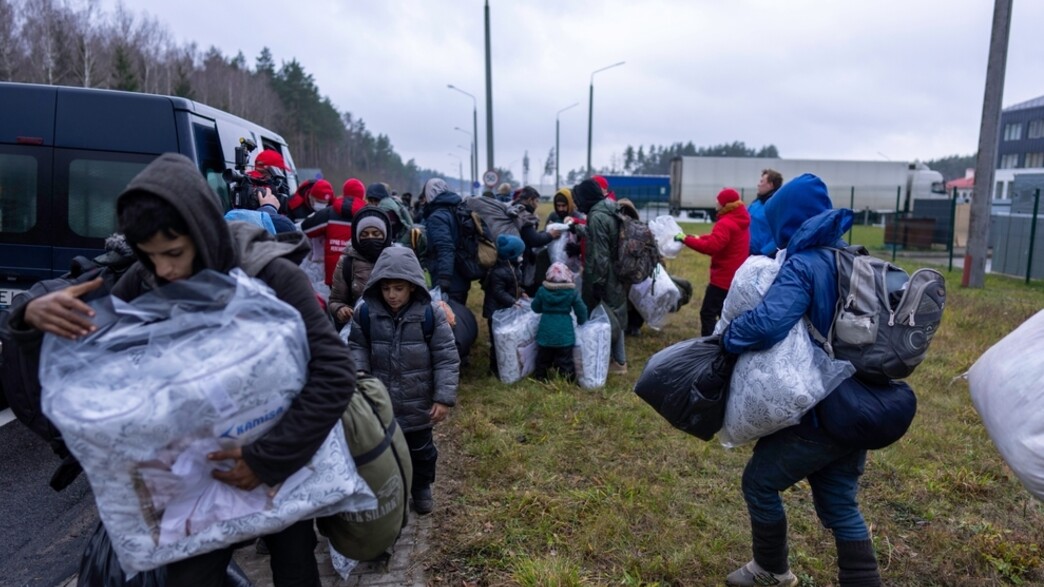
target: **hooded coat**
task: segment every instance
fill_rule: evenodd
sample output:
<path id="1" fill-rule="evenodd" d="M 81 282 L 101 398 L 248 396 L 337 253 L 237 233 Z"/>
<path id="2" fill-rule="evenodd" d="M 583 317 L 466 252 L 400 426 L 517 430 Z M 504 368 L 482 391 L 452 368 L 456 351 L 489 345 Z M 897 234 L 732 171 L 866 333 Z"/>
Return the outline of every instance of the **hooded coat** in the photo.
<path id="1" fill-rule="evenodd" d="M 748 206 L 748 212 L 750 216 L 750 255 L 773 255 L 776 251 L 776 246 L 765 216 L 764 206 L 778 190 L 774 189 L 764 194 L 760 195 Z"/>
<path id="2" fill-rule="evenodd" d="M 786 256 L 775 280 L 758 305 L 732 321 L 724 337 L 725 348 L 732 353 L 766 349 L 781 341 L 795 324 L 807 315 L 819 332 L 827 332 L 833 320 L 837 299 L 837 274 L 833 254 L 827 247 L 844 247 L 843 235 L 852 224 L 852 211 L 848 209 L 833 210 L 825 184 L 815 175 L 804 174 L 783 185 L 765 205 L 766 218 L 776 244 L 786 251 Z"/>
<path id="3" fill-rule="evenodd" d="M 444 180 L 432 178 L 425 185 L 424 192 L 428 201 L 425 209 L 424 218 L 427 240 L 427 267 L 432 277 L 433 285 L 437 285 L 448 293 L 458 293 L 467 292 L 470 288 L 470 280 L 464 277 L 456 267 L 456 251 L 458 242 L 459 228 L 455 210 L 462 200 L 460 196 L 450 191 Z"/>
<path id="4" fill-rule="evenodd" d="M 718 213 L 716 222 L 710 234 L 699 236 L 687 235 L 683 242 L 688 247 L 711 257 L 710 284 L 725 290 L 729 289 L 737 270 L 749 256 L 749 234 L 750 217 L 743 203 L 737 200 L 726 204 Z"/>
<path id="5" fill-rule="evenodd" d="M 554 348 L 573 347 L 576 341 L 571 314 L 575 313 L 578 326 L 584 324 L 588 318 L 588 310 L 572 282 L 558 283 L 546 282 L 538 289 L 530 308 L 536 313 L 542 314 L 540 319 L 536 336 L 536 343 L 542 347 Z"/>
<path id="6" fill-rule="evenodd" d="M 392 245 L 390 222 L 385 212 L 375 206 L 368 206 L 361 209 L 353 218 L 353 227 L 358 225 L 360 220 L 373 216 L 383 221 L 384 239 L 372 239 L 360 246 L 357 230 L 352 230 L 351 245 L 344 251 L 335 268 L 328 304 L 328 311 L 335 320 L 338 313 L 344 306 L 353 307 L 357 300 L 361 298 L 375 263 L 382 250 Z"/>
<path id="7" fill-rule="evenodd" d="M 552 210 L 548 216 L 545 225 L 545 230 L 547 225 L 554 223 L 563 223 L 567 217 L 576 220 L 580 220 L 584 217 L 579 212 L 573 200 L 572 193 L 569 188 L 561 188 L 555 194 L 552 200 L 553 203 L 559 200 L 564 200 L 567 206 L 567 211 L 565 216 L 561 217 L 556 211 Z"/>
<path id="8" fill-rule="evenodd" d="M 196 249 L 196 267 L 227 273 L 236 266 L 270 286 L 278 298 L 298 309 L 305 324 L 310 355 L 308 380 L 287 411 L 270 430 L 254 442 L 242 448 L 244 460 L 264 483 L 273 487 L 307 464 L 346 408 L 354 391 L 355 371 L 349 354 L 317 301 L 310 282 L 298 265 L 310 249 L 302 232 L 288 233 L 277 240 L 262 228 L 244 223 L 226 223 L 212 191 L 193 163 L 182 155 L 168 153 L 160 156 L 133 179 L 117 200 L 117 211 L 121 210 L 129 199 L 142 192 L 158 196 L 175 208 L 185 220 Z M 127 301 L 163 283 L 154 275 L 154 267 L 147 257 L 135 249 L 138 260 L 113 288 L 112 295 Z"/>
<path id="9" fill-rule="evenodd" d="M 348 345 L 358 370 L 372 374 L 385 384 L 391 397 L 397 422 L 407 432 L 433 427 L 428 413 L 435 402 L 451 406 L 456 404 L 460 362 L 452 331 L 439 304 L 432 304 L 420 265 L 412 251 L 402 247 L 390 247 L 383 252 L 375 265 L 363 297 L 369 317 L 369 333 L 361 324 L 359 311 L 354 314 Z M 415 286 L 410 303 L 394 315 L 384 301 L 380 284 L 385 278 L 407 281 Z M 429 341 L 425 340 L 423 324 L 427 306 L 433 308 L 434 328 Z"/>
<path id="10" fill-rule="evenodd" d="M 620 221 L 618 217 L 619 209 L 618 203 L 603 197 L 589 208 L 585 241 L 585 258 L 582 285 L 582 298 L 588 309 L 593 310 L 601 301 L 607 305 L 616 330 L 627 324 L 627 291 L 617 277 L 615 265 L 618 258 L 619 244 Z"/>

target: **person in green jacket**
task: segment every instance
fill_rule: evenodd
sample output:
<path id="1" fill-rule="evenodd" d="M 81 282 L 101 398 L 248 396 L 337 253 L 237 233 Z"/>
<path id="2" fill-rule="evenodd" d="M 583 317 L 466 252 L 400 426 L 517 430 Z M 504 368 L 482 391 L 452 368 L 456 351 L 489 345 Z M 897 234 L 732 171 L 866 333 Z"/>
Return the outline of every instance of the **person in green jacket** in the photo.
<path id="1" fill-rule="evenodd" d="M 548 370 L 553 364 L 561 375 L 572 382 L 577 381 L 572 351 L 576 341 L 571 315 L 575 312 L 578 326 L 584 324 L 588 317 L 588 310 L 575 286 L 573 272 L 560 261 L 552 264 L 546 273 L 544 282 L 539 288 L 531 304 L 531 309 L 541 315 L 536 337 L 538 348 L 534 377 L 545 382 L 548 378 Z"/>

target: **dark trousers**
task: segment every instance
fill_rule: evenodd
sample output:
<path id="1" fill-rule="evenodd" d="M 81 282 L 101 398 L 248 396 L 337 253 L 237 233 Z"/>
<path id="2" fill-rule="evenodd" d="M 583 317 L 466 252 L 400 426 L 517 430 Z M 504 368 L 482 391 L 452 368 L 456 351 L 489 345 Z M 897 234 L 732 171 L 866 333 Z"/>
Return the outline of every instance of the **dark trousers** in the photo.
<path id="1" fill-rule="evenodd" d="M 412 487 L 414 492 L 424 487 L 431 485 L 435 480 L 436 467 L 438 456 L 438 452 L 433 437 L 433 427 L 403 433 L 410 451 L 411 462 L 413 468 Z"/>
<path id="2" fill-rule="evenodd" d="M 535 363 L 534 378 L 538 380 L 544 381 L 548 379 L 548 370 L 553 365 L 558 371 L 561 376 L 572 382 L 576 380 L 576 376 L 573 355 L 573 347 L 546 347 L 538 345 L 537 355 Z"/>
<path id="3" fill-rule="evenodd" d="M 492 317 L 487 319 L 487 322 L 489 337 L 488 336 L 490 348 L 489 355 L 489 372 L 495 377 L 499 377 L 498 365 L 497 361 L 494 336 L 493 335 L 493 322 Z"/>
<path id="4" fill-rule="evenodd" d="M 314 552 L 317 542 L 312 519 L 298 522 L 277 533 L 264 537 L 270 551 L 270 567 L 272 571 L 273 582 L 276 587 L 317 587 L 321 586 Z M 234 547 L 228 547 L 167 565 L 167 584 L 171 587 L 222 587 L 225 581 L 226 571 L 233 554 Z"/>
<path id="5" fill-rule="evenodd" d="M 463 305 L 466 305 L 469 292 L 469 290 L 465 290 L 461 291 L 451 291 L 447 292 L 448 298 Z"/>
<path id="6" fill-rule="evenodd" d="M 700 312 L 701 330 L 701 336 L 706 337 L 712 334 L 717 321 L 720 316 L 728 290 L 709 284 L 706 289 Z"/>

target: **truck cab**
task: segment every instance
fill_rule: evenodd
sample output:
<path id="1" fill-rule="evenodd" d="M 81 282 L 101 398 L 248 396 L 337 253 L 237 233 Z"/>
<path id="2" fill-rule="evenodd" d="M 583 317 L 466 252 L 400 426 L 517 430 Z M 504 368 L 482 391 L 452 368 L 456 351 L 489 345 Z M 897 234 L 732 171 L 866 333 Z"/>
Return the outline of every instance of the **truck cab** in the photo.
<path id="1" fill-rule="evenodd" d="M 103 251 L 105 238 L 116 231 L 115 200 L 130 180 L 159 154 L 176 151 L 192 159 L 213 189 L 223 209 L 230 209 L 229 189 L 221 174 L 235 164 L 235 149 L 244 137 L 259 145 L 253 156 L 265 148 L 279 151 L 290 170 L 287 179 L 291 190 L 297 190 L 293 160 L 285 140 L 278 134 L 234 115 L 183 98 L 95 89 L 0 82 L 0 185 L 0 309 L 7 307 L 15 294 L 39 280 L 64 275 L 75 256 L 94 257 Z"/>

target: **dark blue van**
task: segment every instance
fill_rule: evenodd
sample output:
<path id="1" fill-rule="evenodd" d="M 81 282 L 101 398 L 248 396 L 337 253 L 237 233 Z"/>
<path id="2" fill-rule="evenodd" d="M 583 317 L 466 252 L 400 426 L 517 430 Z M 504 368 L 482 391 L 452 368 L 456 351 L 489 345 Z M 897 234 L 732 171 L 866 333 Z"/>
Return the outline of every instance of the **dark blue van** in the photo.
<path id="1" fill-rule="evenodd" d="M 224 209 L 229 209 L 229 189 L 221 174 L 235 165 L 235 150 L 243 137 L 258 145 L 252 156 L 266 148 L 280 152 L 290 170 L 287 177 L 291 194 L 297 188 L 294 162 L 284 139 L 274 132 L 230 114 L 187 99 L 165 96 L 94 89 L 0 82 L 0 204 L 0 308 L 8 307 L 14 295 L 38 280 L 63 275 L 76 255 L 94 257 L 103 251 L 104 238 L 116 230 L 115 199 L 131 179 L 159 154 L 178 151 L 192 159 L 212 186 Z"/>

